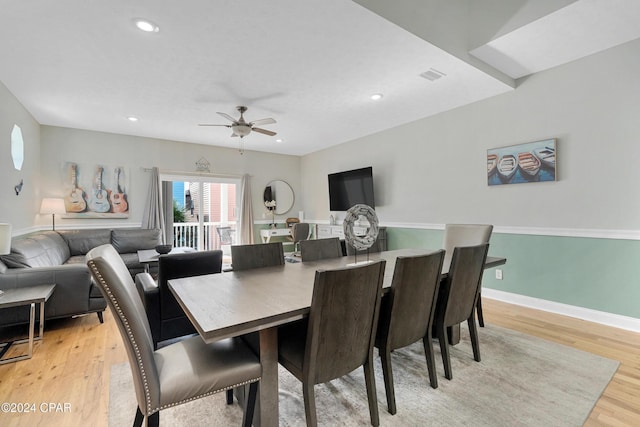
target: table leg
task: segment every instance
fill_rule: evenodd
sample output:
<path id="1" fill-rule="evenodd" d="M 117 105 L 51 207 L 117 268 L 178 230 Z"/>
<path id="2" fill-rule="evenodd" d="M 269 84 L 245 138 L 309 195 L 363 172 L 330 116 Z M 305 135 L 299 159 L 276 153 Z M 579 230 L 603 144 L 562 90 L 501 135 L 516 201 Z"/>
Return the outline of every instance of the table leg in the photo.
<path id="1" fill-rule="evenodd" d="M 258 417 L 254 417 L 254 425 L 265 426 L 279 426 L 278 365 L 278 352 L 277 327 L 260 330 L 260 358 L 262 366 L 262 375 L 259 386 L 255 412 Z"/>
<path id="2" fill-rule="evenodd" d="M 31 303 L 30 306 L 30 316 L 29 333 L 28 350 L 28 354 L 27 358 L 31 358 L 33 353 L 34 334 L 35 324 L 35 303 Z"/>
<path id="3" fill-rule="evenodd" d="M 37 339 L 42 340 L 43 336 L 44 329 L 45 311 L 45 309 L 44 302 L 40 302 L 40 313 L 39 330 L 39 334 L 37 338 Z"/>

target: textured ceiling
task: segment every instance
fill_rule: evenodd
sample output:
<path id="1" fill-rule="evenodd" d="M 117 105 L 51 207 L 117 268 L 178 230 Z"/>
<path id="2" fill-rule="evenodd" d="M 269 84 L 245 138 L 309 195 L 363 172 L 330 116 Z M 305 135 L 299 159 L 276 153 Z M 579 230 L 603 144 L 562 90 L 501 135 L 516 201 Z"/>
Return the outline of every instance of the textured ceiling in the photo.
<path id="1" fill-rule="evenodd" d="M 512 90 L 512 87 L 351 1 L 249 0 L 132 1 L 42 0 L 18 1 L 0 0 L 0 79 L 41 124 L 93 130 L 237 148 L 239 139 L 230 137 L 231 131 L 223 127 L 198 127 L 199 123 L 228 124 L 216 111 L 237 117 L 236 105 L 247 105 L 246 120 L 273 117 L 278 123 L 262 126 L 279 134 L 275 137 L 252 133 L 244 138 L 245 149 L 297 155 L 302 155 Z M 535 50 L 535 41 L 520 37 L 506 48 L 486 45 L 485 51 L 505 50 L 494 66 L 508 75 L 515 53 Z M 161 30 L 156 33 L 142 33 L 132 23 L 137 16 L 156 22 Z M 546 55 L 540 55 L 525 66 L 536 71 L 567 61 L 557 57 L 540 68 L 534 64 Z M 446 76 L 432 82 L 419 75 L 432 68 Z M 374 93 L 385 94 L 382 100 L 374 102 L 369 98 Z M 127 116 L 138 116 L 139 122 L 128 122 Z M 576 3 L 603 3 L 595 0 L 582 0 Z"/>

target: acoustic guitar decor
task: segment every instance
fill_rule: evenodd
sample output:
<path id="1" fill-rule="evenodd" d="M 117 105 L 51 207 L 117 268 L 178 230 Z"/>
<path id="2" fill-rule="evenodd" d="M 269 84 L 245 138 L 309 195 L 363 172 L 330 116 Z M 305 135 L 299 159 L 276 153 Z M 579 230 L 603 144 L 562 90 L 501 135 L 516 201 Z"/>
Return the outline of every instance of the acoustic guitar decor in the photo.
<path id="1" fill-rule="evenodd" d="M 95 184 L 95 188 L 93 192 L 92 196 L 89 202 L 89 207 L 92 211 L 96 212 L 101 213 L 109 212 L 111 208 L 108 197 L 108 192 L 103 188 L 102 177 L 104 171 L 103 167 L 99 166 L 96 170 Z"/>
<path id="2" fill-rule="evenodd" d="M 115 184 L 116 188 L 112 191 L 109 198 L 111 203 L 112 213 L 125 213 L 128 209 L 128 205 L 125 194 L 122 189 L 120 182 L 121 168 L 117 167 L 114 172 L 115 174 Z"/>
<path id="3" fill-rule="evenodd" d="M 71 184 L 72 187 L 70 193 L 67 194 L 64 199 L 65 201 L 65 208 L 66 212 L 77 213 L 84 212 L 87 207 L 85 199 L 86 194 L 82 188 L 78 187 L 77 176 L 77 164 L 70 164 Z"/>

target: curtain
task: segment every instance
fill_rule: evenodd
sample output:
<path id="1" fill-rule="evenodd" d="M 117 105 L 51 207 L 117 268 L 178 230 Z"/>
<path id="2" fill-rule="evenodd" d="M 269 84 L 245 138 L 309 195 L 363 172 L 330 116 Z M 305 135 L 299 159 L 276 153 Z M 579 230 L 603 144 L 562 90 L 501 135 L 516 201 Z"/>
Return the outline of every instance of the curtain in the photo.
<path id="1" fill-rule="evenodd" d="M 248 174 L 242 176 L 241 185 L 241 203 L 239 213 L 240 213 L 239 217 L 238 230 L 237 234 L 240 240 L 239 240 L 238 244 L 254 244 L 254 236 L 253 219 L 251 199 L 250 178 Z"/>
<path id="2" fill-rule="evenodd" d="M 143 214 L 142 223 L 142 228 L 147 229 L 157 229 L 166 230 L 165 226 L 164 211 L 162 203 L 163 198 L 160 189 L 159 169 L 157 167 L 153 167 L 151 173 L 151 180 L 147 196 L 147 200 Z M 166 243 L 166 234 L 162 232 L 162 243 Z"/>
<path id="3" fill-rule="evenodd" d="M 163 212 L 165 220 L 166 227 L 164 229 L 164 233 L 165 242 L 173 244 L 174 240 L 173 231 L 174 216 L 173 209 L 173 181 L 162 181 L 162 190 Z"/>

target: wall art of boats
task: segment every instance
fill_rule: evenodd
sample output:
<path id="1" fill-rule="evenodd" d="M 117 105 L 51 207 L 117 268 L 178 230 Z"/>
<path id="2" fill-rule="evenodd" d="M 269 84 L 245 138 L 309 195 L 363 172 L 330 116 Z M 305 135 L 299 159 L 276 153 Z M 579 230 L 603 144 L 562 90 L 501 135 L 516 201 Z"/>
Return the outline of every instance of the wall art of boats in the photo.
<path id="1" fill-rule="evenodd" d="M 533 153 L 529 152 L 522 152 L 518 154 L 518 165 L 521 171 L 522 176 L 527 179 L 532 179 L 536 177 L 540 172 L 541 162 Z"/>
<path id="2" fill-rule="evenodd" d="M 495 174 L 497 170 L 498 156 L 495 154 L 488 154 L 487 157 L 487 171 L 488 177 L 490 177 L 494 174 Z"/>
<path id="3" fill-rule="evenodd" d="M 546 146 L 544 147 L 538 148 L 533 151 L 536 156 L 542 162 L 542 166 L 552 169 L 555 169 L 556 164 L 556 160 L 555 149 L 551 147 Z"/>
<path id="4" fill-rule="evenodd" d="M 503 155 L 499 161 L 497 166 L 498 176 L 502 182 L 507 183 L 512 179 L 518 169 L 518 165 L 516 159 L 514 155 L 509 154 L 507 155 Z"/>

